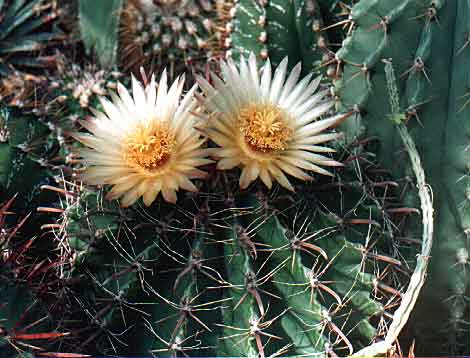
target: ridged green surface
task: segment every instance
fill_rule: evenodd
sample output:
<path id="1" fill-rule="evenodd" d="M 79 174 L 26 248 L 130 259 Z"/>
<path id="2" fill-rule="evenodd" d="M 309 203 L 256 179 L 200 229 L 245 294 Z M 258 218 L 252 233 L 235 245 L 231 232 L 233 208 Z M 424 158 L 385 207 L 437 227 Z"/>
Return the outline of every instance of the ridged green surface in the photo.
<path id="1" fill-rule="evenodd" d="M 468 90 L 468 59 L 467 53 L 469 2 L 438 1 L 416 2 L 412 1 L 382 2 L 363 0 L 353 8 L 351 15 L 357 26 L 337 55 L 345 63 L 343 79 L 337 84 L 343 105 L 350 108 L 358 104 L 362 115 L 359 120 L 368 136 L 378 137 L 377 154 L 381 164 L 393 172 L 395 177 L 407 178 L 410 174 L 410 167 L 401 158 L 405 154 L 397 132 L 393 130 L 394 122 L 387 118 L 389 101 L 382 59 L 391 59 L 399 77 L 400 100 L 410 130 L 422 159 L 425 171 L 433 191 L 434 207 L 437 208 L 435 245 L 432 253 L 430 274 L 427 288 L 410 323 L 409 336 L 416 337 L 418 354 L 434 354 L 438 353 L 467 354 L 469 349 L 463 342 L 466 328 L 468 301 L 468 274 L 466 268 L 468 261 L 468 231 L 470 215 L 468 200 L 468 123 L 469 109 L 466 102 Z M 386 28 L 375 26 L 386 15 L 389 19 Z M 404 199 L 412 206 L 415 199 L 410 196 Z M 429 310 L 439 313 L 439 317 L 429 317 Z M 350 132 L 351 138 L 358 133 Z"/>
<path id="2" fill-rule="evenodd" d="M 227 274 L 227 281 L 234 286 L 229 289 L 225 296 L 232 299 L 228 304 L 228 309 L 224 310 L 221 337 L 217 349 L 217 354 L 221 356 L 231 356 L 258 357 L 258 352 L 253 337 L 245 339 L 243 343 L 238 343 L 244 337 L 240 335 L 240 329 L 249 330 L 250 326 L 250 320 L 260 319 L 260 315 L 257 311 L 255 297 L 249 294 L 244 289 L 246 278 L 254 275 L 252 258 L 247 247 L 243 247 L 238 240 L 236 226 L 231 230 L 227 231 L 227 239 L 231 241 L 225 245 L 224 254 L 230 259 L 226 262 L 225 267 Z M 240 225 L 239 221 L 235 221 L 236 225 Z"/>
<path id="3" fill-rule="evenodd" d="M 288 56 L 290 66 L 302 61 L 306 74 L 320 64 L 323 53 L 319 45 L 324 39 L 320 33 L 313 30 L 314 25 L 320 29 L 322 23 L 320 9 L 316 1 L 298 0 L 273 0 L 266 3 L 248 0 L 239 0 L 235 6 L 235 16 L 232 20 L 233 29 L 230 35 L 233 56 L 243 55 L 248 56 L 250 51 L 263 58 L 269 57 L 273 64 L 279 64 L 284 57 Z"/>
<path id="4" fill-rule="evenodd" d="M 386 211 L 400 205 L 399 199 L 390 194 L 383 202 L 384 187 L 372 185 L 385 180 L 382 174 L 373 174 L 374 165 L 361 169 L 352 163 L 332 180 L 325 178 L 314 184 L 299 185 L 299 194 L 292 196 L 286 193 L 269 194 L 256 190 L 236 194 L 235 201 L 230 199 L 231 192 L 207 198 L 203 195 L 185 195 L 178 204 L 179 210 L 160 201 L 148 209 L 139 206 L 125 210 L 103 200 L 102 193 L 84 192 L 79 200 L 68 206 L 66 219 L 68 240 L 75 254 L 71 274 L 76 283 L 71 287 L 76 302 L 72 317 L 86 317 L 94 338 L 81 347 L 81 351 L 91 354 L 141 355 L 150 353 L 166 356 L 186 354 L 193 356 L 217 356 L 322 355 L 327 351 L 345 355 L 367 346 L 384 333 L 377 322 L 390 322 L 390 315 L 397 300 L 396 293 L 404 289 L 408 279 L 393 267 L 399 264 L 405 272 L 413 267 L 413 260 L 399 262 L 395 256 L 398 245 L 389 239 L 400 233 L 392 224 L 392 215 Z M 370 155 L 360 146 L 349 149 L 357 155 Z M 390 260 L 395 265 L 386 269 L 389 264 L 381 260 Z M 112 332 L 122 332 L 118 340 Z M 385 259 L 377 259 L 378 252 L 384 255 Z M 293 201 L 299 202 L 297 207 L 290 206 Z M 341 194 L 337 189 L 341 182 Z"/>
<path id="5" fill-rule="evenodd" d="M 32 358 L 35 352 L 55 351 L 63 342 L 63 338 L 68 335 L 57 322 L 52 319 L 45 298 L 40 292 L 43 287 L 41 282 L 34 281 L 39 273 L 42 279 L 49 276 L 41 271 L 41 266 L 38 262 L 44 262 L 41 250 L 34 247 L 35 244 L 45 244 L 41 239 L 29 237 L 28 232 L 32 230 L 39 230 L 29 220 L 41 221 L 31 214 L 21 217 L 13 213 L 16 209 L 15 200 L 20 201 L 22 197 L 14 196 L 5 201 L 0 199 L 0 226 L 1 230 L 0 243 L 0 297 L 0 357 L 11 358 Z"/>
<path id="6" fill-rule="evenodd" d="M 15 283 L 13 277 L 9 276 L 5 267 L 0 274 L 0 289 L 2 293 L 0 300 L 0 329 L 1 333 L 0 340 L 0 357 L 23 358 L 34 356 L 26 351 L 21 352 L 27 344 L 44 345 L 45 340 L 38 340 L 24 339 L 19 337 L 15 340 L 14 336 L 22 334 L 29 334 L 46 333 L 50 328 L 47 314 L 40 302 L 34 299 L 30 292 L 27 288 Z M 22 330 L 31 325 L 30 329 Z M 37 320 L 43 320 L 38 322 L 34 324 Z"/>
<path id="7" fill-rule="evenodd" d="M 7 200 L 16 193 L 20 193 L 20 197 L 17 203 L 24 210 L 31 210 L 34 201 L 39 198 L 41 185 L 50 183 L 51 179 L 50 175 L 52 164 L 48 161 L 58 152 L 57 143 L 46 125 L 33 116 L 21 113 L 18 109 L 4 107 L 0 109 L 0 130 L 2 134 L 2 141 L 0 141 L 0 200 Z"/>
<path id="8" fill-rule="evenodd" d="M 132 3 L 128 2 L 124 6 L 119 35 L 119 60 L 123 68 L 138 74 L 140 65 L 160 73 L 166 66 L 175 76 L 185 71 L 190 72 L 202 72 L 210 60 L 216 58 L 221 55 L 221 46 L 216 34 L 221 30 L 218 23 L 216 9 L 216 0 L 188 0 L 180 3 L 165 2 L 143 3 L 136 2 Z"/>

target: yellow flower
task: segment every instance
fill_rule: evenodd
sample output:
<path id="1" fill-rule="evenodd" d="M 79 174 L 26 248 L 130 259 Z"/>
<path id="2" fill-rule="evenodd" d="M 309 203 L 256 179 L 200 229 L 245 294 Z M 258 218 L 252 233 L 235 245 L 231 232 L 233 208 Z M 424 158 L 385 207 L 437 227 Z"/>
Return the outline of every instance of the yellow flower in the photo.
<path id="1" fill-rule="evenodd" d="M 243 168 L 239 182 L 242 189 L 259 177 L 267 187 L 271 189 L 273 180 L 293 192 L 293 187 L 284 173 L 303 180 L 312 179 L 304 170 L 326 175 L 332 175 L 321 166 L 338 166 L 342 164 L 324 155 L 315 153 L 329 153 L 335 150 L 317 144 L 339 138 L 341 133 L 322 133 L 325 129 L 336 125 L 349 115 L 339 114 L 320 120 L 319 117 L 328 112 L 334 105 L 334 101 L 327 98 L 328 90 L 316 92 L 320 82 L 320 77 L 311 80 L 312 75 L 308 75 L 299 82 L 301 67 L 300 63 L 296 65 L 287 78 L 287 57 L 282 61 L 272 77 L 270 61 L 266 62 L 260 75 L 255 57 L 252 53 L 247 62 L 242 56 L 239 67 L 231 60 L 221 62 L 221 78 L 211 73 L 213 85 L 209 84 L 204 78 L 199 77 L 198 82 L 204 93 L 203 105 L 208 113 L 206 130 L 208 135 L 220 148 L 214 152 L 219 160 L 217 164 L 218 169 L 231 169 L 237 166 Z"/>
<path id="2" fill-rule="evenodd" d="M 166 70 L 164 71 L 157 88 L 154 75 L 145 88 L 132 76 L 133 99 L 122 84 L 117 84 L 118 95 L 112 94 L 112 101 L 101 98 L 104 113 L 94 111 L 94 119 L 79 121 L 91 134 L 77 133 L 72 136 L 89 148 L 80 149 L 79 153 L 86 168 L 81 178 L 90 185 L 101 185 L 108 184 L 113 186 L 106 198 L 113 199 L 121 198 L 121 206 L 133 205 L 142 195 L 144 204 L 149 206 L 161 192 L 167 202 L 175 203 L 177 199 L 176 191 L 180 188 L 191 191 L 198 191 L 190 179 L 204 177 L 206 173 L 196 168 L 211 162 L 207 157 L 209 150 L 203 147 L 206 139 L 194 128 L 198 118 L 194 115 L 197 105 L 194 96 L 196 85 L 181 99 L 184 82 L 184 77 L 178 77 L 168 90 Z"/>

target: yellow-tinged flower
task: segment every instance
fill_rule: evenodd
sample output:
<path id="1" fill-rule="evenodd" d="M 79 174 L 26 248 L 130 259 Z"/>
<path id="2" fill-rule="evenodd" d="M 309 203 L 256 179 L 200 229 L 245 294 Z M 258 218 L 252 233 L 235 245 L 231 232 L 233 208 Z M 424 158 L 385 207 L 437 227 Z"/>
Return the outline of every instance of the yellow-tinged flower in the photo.
<path id="1" fill-rule="evenodd" d="M 304 170 L 326 175 L 332 175 L 321 166 L 342 166 L 339 162 L 319 153 L 329 153 L 335 150 L 317 145 L 340 137 L 341 133 L 321 133 L 326 129 L 337 124 L 349 115 L 338 114 L 325 119 L 318 119 L 334 106 L 334 101 L 327 98 L 328 90 L 316 92 L 320 82 L 320 76 L 312 80 L 311 74 L 299 81 L 302 66 L 298 63 L 287 77 L 287 57 L 282 61 L 272 77 L 269 59 L 259 73 L 255 57 L 252 53 L 247 62 L 242 56 L 239 67 L 231 60 L 221 62 L 221 78 L 211 73 L 213 85 L 209 84 L 204 78 L 198 78 L 199 84 L 204 93 L 203 103 L 208 113 L 206 130 L 208 135 L 220 148 L 214 151 L 216 157 L 220 159 L 217 164 L 218 169 L 230 169 L 238 166 L 242 168 L 240 187 L 245 188 L 258 177 L 271 189 L 273 180 L 291 191 L 295 190 L 284 173 L 303 180 L 312 179 Z"/>
<path id="2" fill-rule="evenodd" d="M 79 153 L 86 168 L 82 177 L 85 182 L 94 185 L 114 185 L 106 197 L 110 199 L 120 198 L 122 207 L 132 205 L 142 196 L 145 205 L 149 206 L 161 192 L 165 201 L 175 203 L 177 199 L 176 191 L 180 188 L 191 191 L 198 191 L 190 179 L 204 177 L 206 173 L 196 168 L 211 162 L 208 158 L 208 149 L 204 148 L 205 138 L 194 128 L 198 118 L 193 114 L 197 106 L 194 96 L 196 85 L 181 99 L 184 81 L 183 77 L 177 78 L 168 90 L 166 70 L 164 70 L 157 89 L 154 75 L 145 88 L 132 76 L 133 98 L 121 83 L 117 86 L 118 95 L 112 94 L 112 102 L 101 97 L 104 113 L 94 111 L 94 119 L 79 121 L 91 134 L 77 133 L 72 136 L 88 147 L 81 149 Z"/>

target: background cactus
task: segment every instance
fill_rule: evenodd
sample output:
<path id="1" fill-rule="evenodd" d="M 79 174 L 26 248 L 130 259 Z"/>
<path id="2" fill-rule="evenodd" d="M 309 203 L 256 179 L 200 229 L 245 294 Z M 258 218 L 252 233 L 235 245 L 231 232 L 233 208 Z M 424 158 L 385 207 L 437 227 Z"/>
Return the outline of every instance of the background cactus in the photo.
<path id="1" fill-rule="evenodd" d="M 320 8 L 315 0 L 280 1 L 259 1 L 241 0 L 236 2 L 231 12 L 232 18 L 227 19 L 226 27 L 229 34 L 225 44 L 229 49 L 229 55 L 237 56 L 241 54 L 246 56 L 251 52 L 264 59 L 270 58 L 273 64 L 278 64 L 285 56 L 289 56 L 289 62 L 291 67 L 301 60 L 306 73 L 316 68 L 321 62 L 324 54 L 326 56 L 327 41 L 325 34 L 320 31 L 323 25 Z"/>
<path id="2" fill-rule="evenodd" d="M 21 200 L 16 201 L 27 213 L 39 198 L 41 185 L 49 184 L 51 179 L 50 171 L 55 165 L 53 161 L 58 149 L 54 137 L 46 124 L 31 115 L 22 113 L 18 109 L 5 107 L 0 110 L 0 118 L 1 137 L 0 146 L 0 176 L 1 200 L 5 200 L 16 193 L 21 192 Z"/>
<path id="3" fill-rule="evenodd" d="M 186 68 L 196 71 L 202 71 L 209 60 L 218 55 L 220 45 L 216 35 L 218 22 L 215 0 L 167 1 L 156 2 L 141 0 L 137 0 L 126 3 L 121 21 L 120 40 L 120 61 L 123 67 L 138 73 L 140 66 L 144 66 L 147 70 L 159 72 L 164 68 L 168 68 L 171 74 L 178 74 Z"/>
<path id="4" fill-rule="evenodd" d="M 433 190 L 434 203 L 438 207 L 436 240 L 427 292 L 421 299 L 421 307 L 412 321 L 409 335 L 418 339 L 417 344 L 422 347 L 424 355 L 439 352 L 451 352 L 458 355 L 468 352 L 468 346 L 462 343 L 462 338 L 466 331 L 468 283 L 466 268 L 468 258 L 467 233 L 469 212 L 467 203 L 469 157 L 466 150 L 468 143 L 465 119 L 468 115 L 466 62 L 468 5 L 464 2 L 434 1 L 416 2 L 412 1 L 386 2 L 362 1 L 351 10 L 350 22 L 354 29 L 335 56 L 343 65 L 343 76 L 337 85 L 342 104 L 348 108 L 356 106 L 362 114 L 356 117 L 358 124 L 355 131 L 350 130 L 351 138 L 358 135 L 357 127 L 378 139 L 377 155 L 382 165 L 400 177 L 406 178 L 410 171 L 406 162 L 397 161 L 403 147 L 387 115 L 388 96 L 382 59 L 391 59 L 400 77 L 401 101 L 405 115 L 402 120 L 407 122 L 423 160 L 423 164 Z M 431 310 L 442 313 L 442 317 L 428 321 L 425 312 Z M 406 199 L 409 203 L 414 200 L 412 196 Z"/>
<path id="5" fill-rule="evenodd" d="M 111 0 L 101 1 L 97 3 L 89 0 L 79 0 L 78 5 L 79 26 L 82 39 L 88 52 L 95 51 L 100 62 L 103 66 L 108 68 L 112 66 L 116 61 L 118 42 L 118 29 L 120 16 L 123 4 L 123 0 Z"/>
<path id="6" fill-rule="evenodd" d="M 31 56 L 32 52 L 36 54 L 50 45 L 51 41 L 57 39 L 59 30 L 52 25 L 52 29 L 45 30 L 45 26 L 49 25 L 58 15 L 58 11 L 54 7 L 52 1 L 36 0 L 26 2 L 22 0 L 7 0 L 0 3 L 0 12 L 2 16 L 0 20 L 0 76 L 10 75 L 15 68 L 27 68 L 45 66 L 50 66 L 53 62 L 53 57 L 45 55 L 35 56 Z"/>

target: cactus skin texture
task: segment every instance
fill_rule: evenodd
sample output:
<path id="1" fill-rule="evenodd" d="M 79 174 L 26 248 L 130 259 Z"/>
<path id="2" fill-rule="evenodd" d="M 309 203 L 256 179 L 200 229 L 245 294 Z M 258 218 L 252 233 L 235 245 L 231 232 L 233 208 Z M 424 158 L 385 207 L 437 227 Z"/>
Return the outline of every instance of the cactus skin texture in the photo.
<path id="1" fill-rule="evenodd" d="M 322 24 L 322 19 L 319 5 L 313 0 L 297 0 L 293 1 L 283 0 L 263 1 L 239 0 L 233 4 L 233 17 L 230 22 L 229 41 L 227 45 L 232 48 L 227 52 L 235 57 L 241 54 L 246 56 L 251 52 L 264 59 L 269 57 L 273 64 L 278 64 L 284 57 L 289 56 L 290 67 L 302 60 L 304 71 L 309 72 L 319 66 L 326 51 L 326 39 L 320 31 Z"/>
<path id="2" fill-rule="evenodd" d="M 218 175 L 200 188 L 200 194 L 185 194 L 180 196 L 177 207 L 158 201 L 147 209 L 139 204 L 129 209 L 121 209 L 116 202 L 104 201 L 102 191 L 95 192 L 64 182 L 64 189 L 71 194 L 62 203 L 59 221 L 61 230 L 54 233 L 67 248 L 64 279 L 67 283 L 63 297 L 68 316 L 64 320 L 65 327 L 72 332 L 86 332 L 86 337 L 78 337 L 78 351 L 89 354 L 141 355 L 150 353 L 160 356 L 240 356 L 299 355 L 350 354 L 381 338 L 407 283 L 407 274 L 415 261 L 399 260 L 398 251 L 416 253 L 417 245 L 399 250 L 400 242 L 389 239 L 400 236 L 401 206 L 393 188 L 398 186 L 373 165 L 371 155 L 362 142 L 343 150 L 343 161 L 348 165 L 333 178 L 319 178 L 314 184 L 297 184 L 298 195 L 277 189 L 269 193 L 255 187 L 241 193 L 236 190 L 237 180 L 230 174 Z"/>
<path id="3" fill-rule="evenodd" d="M 16 210 L 20 209 L 20 203 L 22 212 L 29 212 L 35 204 L 42 200 L 40 186 L 49 184 L 52 179 L 50 173 L 54 165 L 51 160 L 58 150 L 57 143 L 54 136 L 45 123 L 30 115 L 22 113 L 17 109 L 9 107 L 2 107 L 0 113 L 0 200 L 5 200 L 19 192 L 21 197 L 16 202 Z"/>
<path id="4" fill-rule="evenodd" d="M 406 161 L 402 161 L 403 149 L 388 113 L 386 86 L 382 59 L 391 59 L 400 77 L 400 98 L 405 116 L 399 120 L 406 121 L 422 158 L 424 168 L 432 188 L 435 208 L 439 208 L 436 217 L 436 236 L 430 264 L 431 268 L 429 279 L 407 333 L 411 337 L 415 337 L 419 355 L 452 354 L 468 354 L 467 336 L 469 281 L 468 270 L 469 254 L 468 237 L 470 221 L 468 168 L 470 161 L 468 149 L 469 83 L 468 66 L 470 4 L 466 1 L 409 1 L 383 2 L 363 0 L 351 9 L 351 17 L 356 27 L 336 55 L 343 65 L 343 77 L 337 83 L 337 90 L 343 105 L 348 108 L 356 107 L 361 114 L 357 116 L 355 126 L 347 127 L 350 141 L 362 131 L 378 139 L 377 153 L 380 164 L 393 172 L 395 178 L 408 178 L 410 170 Z M 412 195 L 405 195 L 404 200 L 411 206 L 415 200 Z M 429 317 L 429 311 L 437 312 L 439 316 Z"/>

